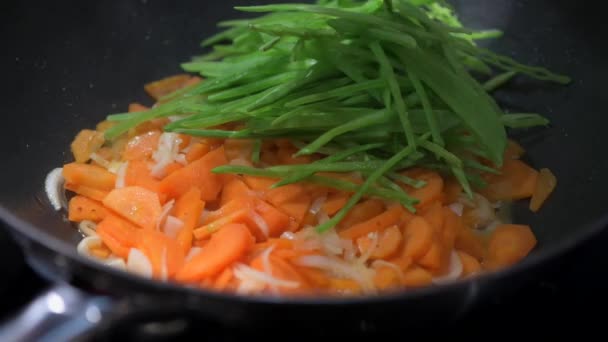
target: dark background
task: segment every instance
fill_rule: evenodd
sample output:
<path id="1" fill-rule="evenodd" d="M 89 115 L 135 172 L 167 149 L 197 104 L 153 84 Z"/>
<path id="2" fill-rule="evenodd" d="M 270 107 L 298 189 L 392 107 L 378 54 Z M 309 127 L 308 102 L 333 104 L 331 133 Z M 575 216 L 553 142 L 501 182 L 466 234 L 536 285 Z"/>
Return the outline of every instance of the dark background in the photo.
<path id="1" fill-rule="evenodd" d="M 0 32 L 3 38 L 0 61 L 4 82 L 0 81 L 0 91 L 4 104 L 0 109 L 5 120 L 4 130 L 35 130 L 43 127 L 53 133 L 45 135 L 55 145 L 67 146 L 78 129 L 91 125 L 111 113 L 124 111 L 129 101 L 145 101 L 142 84 L 180 71 L 179 63 L 200 52 L 199 43 L 206 33 L 212 32 L 216 21 L 240 15 L 234 12 L 210 10 L 217 2 L 200 1 L 194 6 L 181 6 L 181 1 L 116 1 L 2 1 L 0 7 Z M 554 125 L 546 136 L 523 136 L 524 144 L 534 154 L 553 154 L 555 166 L 564 164 L 564 159 L 575 166 L 560 174 L 559 198 L 565 202 L 546 210 L 572 210 L 564 225 L 575 223 L 582 207 L 591 205 L 590 213 L 581 220 L 595 218 L 606 206 L 603 197 L 587 204 L 577 192 L 577 184 L 595 181 L 599 190 L 608 188 L 599 170 L 605 169 L 606 159 L 597 157 L 601 148 L 607 146 L 602 124 L 595 125 L 586 103 L 604 102 L 596 97 L 602 92 L 586 92 L 586 89 L 604 87 L 608 68 L 606 48 L 598 49 L 603 44 L 606 31 L 600 1 L 519 1 L 501 0 L 481 1 L 461 0 L 453 1 L 465 22 L 476 28 L 500 28 L 505 30 L 505 37 L 499 41 L 490 43 L 491 47 L 529 63 L 546 65 L 553 70 L 578 73 L 573 89 L 566 89 L 517 81 L 499 97 L 505 106 L 518 110 L 533 96 L 538 99 L 524 109 L 542 112 L 553 119 Z M 553 331 L 573 326 L 580 319 L 592 319 L 594 310 L 601 312 L 607 303 L 608 276 L 608 232 L 596 237 L 559 260 L 541 275 L 541 279 L 477 309 L 453 325 L 457 328 L 478 331 L 480 326 L 506 330 L 519 329 L 524 326 Z M 30 271 L 4 228 L 0 228 L 0 266 L 4 281 L 0 282 L 0 316 L 6 319 L 48 284 Z M 56 165 L 68 159 L 64 151 L 40 148 L 50 141 L 14 141 L 14 135 L 1 134 L 0 145 L 9 150 L 3 166 L 8 168 L 29 151 L 26 167 L 34 169 Z M 39 183 L 26 177 L 14 179 L 25 191 L 15 193 L 0 189 L 2 203 L 16 203 L 11 209 L 19 213 L 44 208 L 43 199 L 39 208 L 21 207 L 19 197 L 37 193 L 41 196 Z M 599 151 L 577 149 L 575 143 L 570 150 L 553 150 L 550 140 L 569 136 L 587 136 Z M 552 103 L 557 97 L 581 125 L 569 125 L 572 121 L 551 114 L 565 111 Z M 221 1 L 221 8 L 229 8 L 228 4 L 259 4 L 265 1 Z M 18 127 L 11 125 L 11 117 L 29 117 Z M 193 32 L 192 27 L 200 27 L 201 34 L 182 34 L 176 37 L 175 32 Z M 533 142 L 541 137 L 550 142 L 538 146 Z M 585 167 L 587 161 L 594 158 L 596 167 Z M 529 36 L 544 36 L 545 41 L 536 41 Z M 566 230 L 557 225 L 543 229 Z M 570 97 L 579 99 L 578 103 L 568 103 Z M 66 125 L 74 129 L 68 132 L 60 129 Z M 168 13 L 165 17 L 151 13 Z M 585 329 L 598 326 L 588 324 Z"/>

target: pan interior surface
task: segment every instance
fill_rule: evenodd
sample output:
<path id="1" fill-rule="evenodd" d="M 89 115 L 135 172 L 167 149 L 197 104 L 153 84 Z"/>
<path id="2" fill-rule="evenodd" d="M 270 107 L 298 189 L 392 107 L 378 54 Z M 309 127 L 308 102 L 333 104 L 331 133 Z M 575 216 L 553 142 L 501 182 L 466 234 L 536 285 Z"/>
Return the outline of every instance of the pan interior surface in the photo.
<path id="1" fill-rule="evenodd" d="M 142 84 L 180 72 L 179 63 L 200 52 L 199 41 L 216 31 L 215 22 L 243 15 L 231 9 L 242 1 L 228 0 L 210 5 L 204 1 L 156 2 L 115 0 L 98 3 L 68 1 L 57 3 L 41 2 L 35 6 L 16 1 L 4 3 L 2 30 L 10 33 L 12 39 L 5 41 L 1 58 L 5 81 L 0 84 L 6 100 L 2 109 L 8 121 L 0 138 L 2 145 L 3 175 L 0 179 L 0 205 L 58 240 L 56 247 L 60 253 L 74 247 L 80 237 L 61 213 L 53 211 L 44 192 L 44 178 L 49 171 L 71 160 L 69 145 L 76 133 L 83 128 L 92 127 L 110 113 L 121 112 L 133 101 L 149 102 L 142 90 Z M 513 136 L 528 150 L 528 159 L 535 168 L 550 168 L 558 177 L 558 188 L 539 214 L 530 214 L 525 203 L 515 203 L 514 221 L 532 225 L 539 240 L 538 254 L 551 246 L 579 239 L 588 233 L 585 228 L 600 220 L 606 212 L 602 194 L 608 189 L 608 161 L 600 150 L 605 144 L 604 128 L 608 123 L 604 110 L 603 79 L 597 76 L 608 74 L 608 51 L 601 43 L 602 33 L 593 26 L 593 15 L 571 1 L 559 0 L 517 1 L 504 0 L 486 1 L 461 1 L 452 1 L 466 25 L 476 28 L 497 28 L 504 31 L 504 37 L 488 43 L 490 48 L 512 56 L 524 63 L 541 65 L 572 77 L 573 83 L 567 87 L 518 79 L 496 94 L 502 106 L 513 111 L 541 113 L 551 119 L 552 125 L 546 128 L 518 132 Z M 250 1 L 251 5 L 279 1 Z"/>

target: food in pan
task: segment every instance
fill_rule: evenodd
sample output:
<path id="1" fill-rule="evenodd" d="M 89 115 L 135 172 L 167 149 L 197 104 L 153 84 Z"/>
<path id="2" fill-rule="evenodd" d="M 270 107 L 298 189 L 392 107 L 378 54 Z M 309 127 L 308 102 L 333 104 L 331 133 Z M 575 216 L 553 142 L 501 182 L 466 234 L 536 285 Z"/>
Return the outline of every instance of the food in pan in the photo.
<path id="1" fill-rule="evenodd" d="M 372 294 L 442 284 L 511 266 L 525 258 L 538 242 L 529 226 L 511 222 L 507 210 L 511 201 L 530 199 L 530 209 L 537 212 L 556 186 L 556 178 L 548 169 L 536 170 L 523 161 L 524 148 L 507 138 L 507 130 L 547 125 L 549 121 L 536 113 L 504 113 L 489 94 L 517 74 L 567 84 L 568 79 L 539 67 L 527 66 L 478 46 L 475 41 L 500 36 L 498 31 L 472 31 L 463 27 L 447 4 L 440 1 L 374 0 L 368 1 L 320 1 L 315 5 L 295 4 L 243 7 L 239 10 L 266 13 L 254 18 L 222 22 L 225 30 L 203 42 L 213 50 L 182 65 L 187 74 L 176 75 L 144 86 L 155 102 L 151 107 L 131 103 L 128 113 L 111 115 L 94 129 L 80 131 L 71 146 L 75 161 L 52 173 L 49 182 L 62 178 L 69 196 L 68 216 L 86 236 L 78 246 L 79 252 L 102 262 L 149 278 L 239 294 L 303 295 L 315 294 L 346 295 Z"/>

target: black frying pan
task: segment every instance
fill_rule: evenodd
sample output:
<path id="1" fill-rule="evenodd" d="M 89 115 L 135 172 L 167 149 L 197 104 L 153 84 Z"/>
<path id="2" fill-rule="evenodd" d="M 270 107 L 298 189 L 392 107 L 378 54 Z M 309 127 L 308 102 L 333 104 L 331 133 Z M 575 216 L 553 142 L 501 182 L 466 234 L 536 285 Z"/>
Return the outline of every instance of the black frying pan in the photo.
<path id="1" fill-rule="evenodd" d="M 453 319 L 481 301 L 509 290 L 534 277 L 568 250 L 581 244 L 606 226 L 608 219 L 604 195 L 608 189 L 608 159 L 604 158 L 606 117 L 604 110 L 608 52 L 604 44 L 599 11 L 589 11 L 590 3 L 565 0 L 469 0 L 453 1 L 466 23 L 474 27 L 504 29 L 505 38 L 491 43 L 493 49 L 513 56 L 525 63 L 540 64 L 573 77 L 573 85 L 562 87 L 518 79 L 498 94 L 502 105 L 517 111 L 538 111 L 552 119 L 552 127 L 519 132 L 516 137 L 529 151 L 529 160 L 534 166 L 551 168 L 560 179 L 557 190 L 539 215 L 531 215 L 523 203 L 515 205 L 515 221 L 531 224 L 539 239 L 539 247 L 524 262 L 508 270 L 447 286 L 430 288 L 374 298 L 285 300 L 269 298 L 245 298 L 211 293 L 148 281 L 100 267 L 76 254 L 75 245 L 80 237 L 62 215 L 52 210 L 44 194 L 43 181 L 48 171 L 69 161 L 68 145 L 78 130 L 91 126 L 109 113 L 123 110 L 130 101 L 145 101 L 141 84 L 178 72 L 178 63 L 199 52 L 198 41 L 215 31 L 215 22 L 240 15 L 230 9 L 237 4 L 261 3 L 265 1 L 127 1 L 98 1 L 37 2 L 3 1 L 1 26 L 4 39 L 1 55 L 3 69 L 1 87 L 4 128 L 0 140 L 3 165 L 0 180 L 0 217 L 11 228 L 26 252 L 29 262 L 37 271 L 59 284 L 40 298 L 42 308 L 58 313 L 63 302 L 64 316 L 47 315 L 56 320 L 24 337 L 47 336 L 68 315 L 85 317 L 68 331 L 81 332 L 100 322 L 152 312 L 171 318 L 193 315 L 231 326 L 264 328 L 300 324 L 321 329 L 381 329 L 386 326 L 411 327 Z M 71 285 L 87 290 L 86 295 Z"/>

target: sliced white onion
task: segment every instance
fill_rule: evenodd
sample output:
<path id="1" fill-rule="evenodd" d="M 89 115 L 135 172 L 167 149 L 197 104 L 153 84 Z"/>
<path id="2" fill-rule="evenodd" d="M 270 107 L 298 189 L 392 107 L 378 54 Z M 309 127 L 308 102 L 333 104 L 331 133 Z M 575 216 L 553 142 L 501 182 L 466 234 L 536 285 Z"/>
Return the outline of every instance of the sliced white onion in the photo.
<path id="1" fill-rule="evenodd" d="M 89 257 L 93 257 L 90 251 L 91 248 L 96 247 L 100 247 L 102 244 L 102 239 L 97 236 L 91 236 L 83 239 L 78 243 L 77 248 L 78 253 L 81 255 Z"/>
<path id="2" fill-rule="evenodd" d="M 372 255 L 376 249 L 378 244 L 379 239 L 379 235 L 378 232 L 372 232 L 368 234 L 368 238 L 370 238 L 371 242 L 370 246 L 369 247 L 365 253 L 361 255 L 360 259 L 359 257 L 359 262 L 363 264 L 367 262 Z"/>
<path id="3" fill-rule="evenodd" d="M 316 216 L 322 208 L 325 203 L 327 199 L 327 198 L 325 195 L 314 200 L 311 205 L 309 211 L 311 214 Z"/>
<path id="4" fill-rule="evenodd" d="M 114 174 L 117 174 L 118 172 L 118 171 L 123 164 L 122 162 L 115 161 L 111 161 L 107 169 L 108 169 L 108 171 Z"/>
<path id="5" fill-rule="evenodd" d="M 461 203 L 457 202 L 449 205 L 448 208 L 458 216 L 462 217 L 464 209 L 464 205 Z"/>
<path id="6" fill-rule="evenodd" d="M 348 263 L 339 259 L 316 255 L 309 255 L 301 257 L 296 260 L 296 263 L 301 266 L 316 268 L 328 271 L 337 276 L 353 280 L 359 284 L 364 292 L 369 293 L 375 293 L 376 291 L 373 279 L 375 271 L 370 269 L 359 263 Z"/>
<path id="7" fill-rule="evenodd" d="M 159 178 L 163 178 L 165 174 L 165 168 L 170 164 L 175 161 L 178 156 L 179 152 L 179 147 L 182 142 L 182 140 L 177 133 L 164 133 L 160 135 L 159 144 L 157 150 L 153 154 L 153 158 L 156 163 L 152 168 L 151 173 L 154 177 Z"/>
<path id="8" fill-rule="evenodd" d="M 107 169 L 109 168 L 111 164 L 110 161 L 107 160 L 102 157 L 98 154 L 94 152 L 89 156 L 90 159 L 98 164 L 103 167 Z"/>
<path id="9" fill-rule="evenodd" d="M 197 246 L 193 247 L 192 247 L 185 258 L 185 260 L 186 262 L 191 260 L 203 250 L 201 247 L 195 247 Z"/>
<path id="10" fill-rule="evenodd" d="M 166 281 L 168 278 L 168 274 L 167 255 L 167 249 L 166 246 L 163 250 L 161 257 L 161 272 L 160 276 L 162 281 Z"/>
<path id="11" fill-rule="evenodd" d="M 203 224 L 207 217 L 211 212 L 210 210 L 204 209 L 201 213 L 198 224 L 201 225 Z"/>
<path id="12" fill-rule="evenodd" d="M 270 263 L 270 255 L 274 249 L 274 245 L 266 249 L 260 256 L 262 261 L 264 271 L 268 276 L 272 277 L 272 267 Z M 278 291 L 277 287 L 273 284 L 269 284 L 269 286 L 274 295 L 278 295 Z"/>
<path id="13" fill-rule="evenodd" d="M 266 284 L 262 282 L 250 279 L 240 280 L 240 283 L 237 288 L 236 293 L 242 295 L 248 295 L 261 292 L 266 286 Z"/>
<path id="14" fill-rule="evenodd" d="M 275 278 L 263 272 L 258 271 L 250 267 L 243 264 L 237 264 L 234 268 L 234 274 L 237 279 L 244 281 L 248 280 L 252 280 L 260 282 L 266 285 L 272 285 L 278 287 L 293 288 L 297 288 L 300 284 L 294 281 L 289 281 Z"/>
<path id="15" fill-rule="evenodd" d="M 174 198 L 163 205 L 161 212 L 156 222 L 156 230 L 158 231 L 162 230 L 160 228 L 162 227 L 167 217 L 173 208 L 175 202 Z"/>
<path id="16" fill-rule="evenodd" d="M 402 269 L 397 265 L 393 263 L 383 260 L 376 260 L 372 263 L 372 267 L 376 269 L 380 267 L 387 267 L 392 269 L 396 272 L 398 276 L 401 281 L 404 279 L 404 274 Z"/>
<path id="17" fill-rule="evenodd" d="M 126 185 L 126 175 L 129 163 L 128 162 L 124 162 L 120 167 L 117 172 L 117 175 L 115 184 L 115 188 L 117 189 L 121 189 L 125 187 Z"/>
<path id="18" fill-rule="evenodd" d="M 175 159 L 175 161 L 184 166 L 188 164 L 188 162 L 185 155 L 183 154 L 178 154 L 178 155 Z"/>
<path id="19" fill-rule="evenodd" d="M 111 257 L 104 261 L 104 264 L 110 267 L 111 267 L 124 271 L 126 271 L 126 265 L 125 261 L 121 258 L 115 257 Z"/>
<path id="20" fill-rule="evenodd" d="M 50 202 L 54 209 L 58 211 L 63 208 L 67 208 L 67 202 L 63 188 L 65 180 L 62 174 L 63 170 L 62 168 L 56 168 L 47 174 L 45 181 L 45 191 Z"/>
<path id="21" fill-rule="evenodd" d="M 452 251 L 450 258 L 450 263 L 448 273 L 440 277 L 436 277 L 432 280 L 434 284 L 441 285 L 449 283 L 459 279 L 462 274 L 463 270 L 463 266 L 459 256 L 456 251 Z"/>
<path id="22" fill-rule="evenodd" d="M 284 231 L 280 236 L 280 238 L 289 240 L 293 240 L 292 241 L 296 239 L 296 235 L 293 232 L 289 231 Z"/>
<path id="23" fill-rule="evenodd" d="M 171 238 L 175 239 L 184 225 L 184 222 L 177 218 L 173 216 L 168 216 L 163 226 L 163 231 L 165 235 Z"/>
<path id="24" fill-rule="evenodd" d="M 97 224 L 94 222 L 87 220 L 83 220 L 85 221 L 81 221 L 78 225 L 79 231 L 86 237 L 98 236 L 96 232 Z"/>
<path id="25" fill-rule="evenodd" d="M 141 276 L 147 278 L 152 278 L 153 272 L 151 263 L 145 254 L 138 249 L 134 248 L 131 248 L 128 257 L 126 267 L 127 271 Z"/>
<path id="26" fill-rule="evenodd" d="M 325 223 L 330 220 L 330 218 L 327 213 L 324 210 L 320 209 L 316 216 L 318 224 L 320 225 Z"/>

